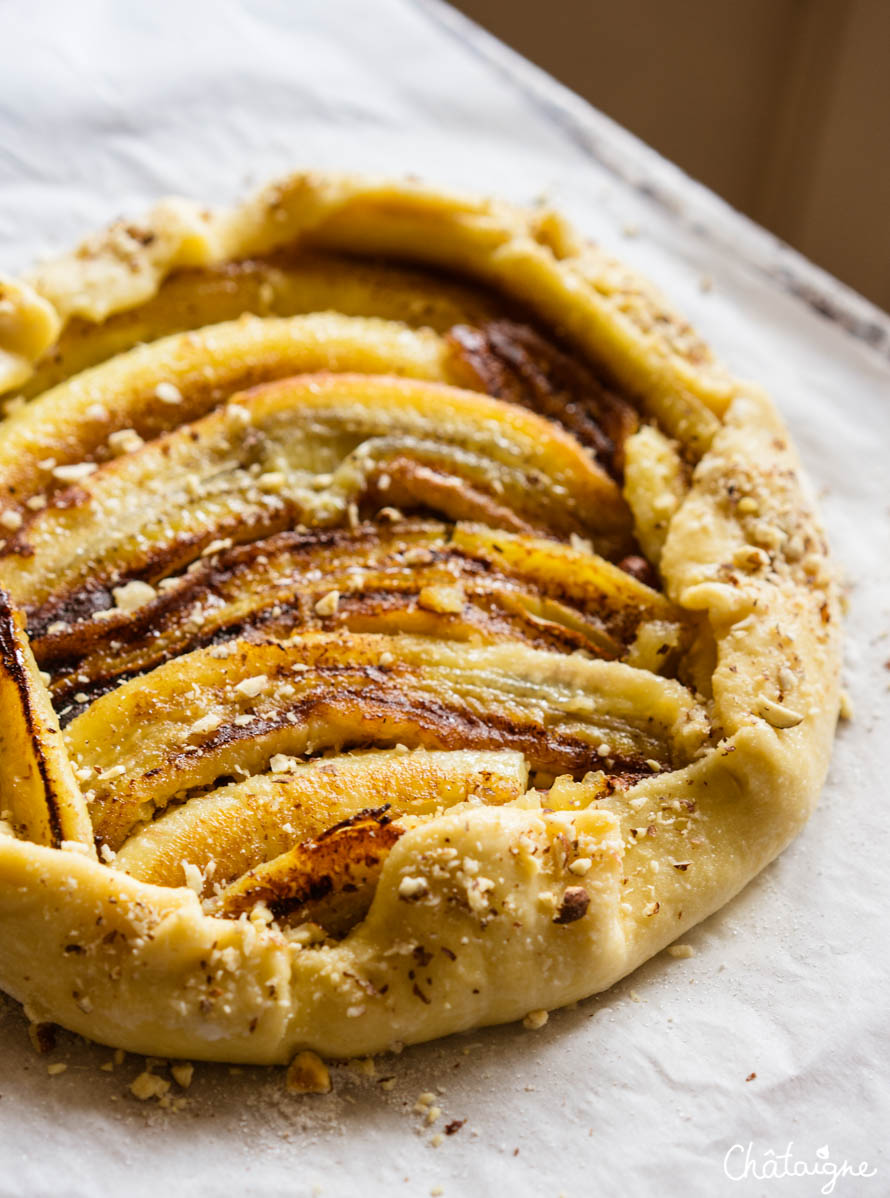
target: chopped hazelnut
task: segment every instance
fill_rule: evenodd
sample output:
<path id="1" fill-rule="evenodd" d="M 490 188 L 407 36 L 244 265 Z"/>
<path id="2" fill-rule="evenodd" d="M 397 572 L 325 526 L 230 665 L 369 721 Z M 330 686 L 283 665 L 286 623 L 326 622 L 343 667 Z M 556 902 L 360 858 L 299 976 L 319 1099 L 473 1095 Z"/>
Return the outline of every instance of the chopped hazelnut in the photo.
<path id="1" fill-rule="evenodd" d="M 183 396 L 178 387 L 170 382 L 165 381 L 157 384 L 154 391 L 155 397 L 165 404 L 178 404 L 182 402 Z"/>
<path id="2" fill-rule="evenodd" d="M 398 890 L 399 897 L 406 900 L 419 898 L 428 893 L 429 888 L 427 880 L 422 877 L 414 877 L 406 876 L 401 879 Z"/>
<path id="3" fill-rule="evenodd" d="M 52 473 L 55 480 L 65 483 L 75 483 L 83 480 L 93 473 L 97 468 L 96 463 L 84 462 L 82 463 L 61 465 L 53 468 Z"/>
<path id="4" fill-rule="evenodd" d="M 336 614 L 339 605 L 340 595 L 337 590 L 331 590 L 314 604 L 314 610 L 320 617 L 330 617 Z"/>
<path id="5" fill-rule="evenodd" d="M 190 731 L 193 734 L 201 734 L 214 731 L 219 728 L 222 723 L 222 717 L 217 714 L 210 713 L 200 718 L 191 726 Z"/>
<path id="6" fill-rule="evenodd" d="M 439 585 L 423 587 L 419 592 L 417 601 L 419 606 L 439 614 L 457 614 L 463 611 L 465 600 L 464 592 L 460 586 L 453 586 Z"/>
<path id="7" fill-rule="evenodd" d="M 112 588 L 112 593 L 118 610 L 126 612 L 133 611 L 156 599 L 156 590 L 150 585 L 140 580 L 132 580 L 121 586 Z"/>
<path id="8" fill-rule="evenodd" d="M 286 1075 L 286 1087 L 288 1092 L 304 1094 L 323 1094 L 331 1091 L 332 1085 L 329 1070 L 320 1057 L 312 1051 L 304 1051 L 297 1054 L 289 1066 Z"/>
<path id="9" fill-rule="evenodd" d="M 765 697 L 760 699 L 758 706 L 758 714 L 772 726 L 778 729 L 788 729 L 798 725 L 805 719 L 802 714 L 784 705 Z"/>
<path id="10" fill-rule="evenodd" d="M 141 1101 L 145 1101 L 153 1097 L 161 1098 L 170 1088 L 170 1082 L 165 1079 L 146 1070 L 139 1074 L 130 1085 L 130 1092 Z"/>
<path id="11" fill-rule="evenodd" d="M 529 1012 L 524 1018 L 522 1022 L 524 1027 L 530 1030 L 538 1030 L 547 1024 L 549 1017 L 549 1012 L 540 1008 Z"/>
<path id="12" fill-rule="evenodd" d="M 559 924 L 568 924 L 583 918 L 589 908 L 590 898 L 586 890 L 579 886 L 573 886 L 566 889 L 556 913 L 553 918 L 553 922 Z"/>
<path id="13" fill-rule="evenodd" d="M 258 696 L 268 688 L 269 680 L 266 674 L 261 674 L 243 680 L 234 686 L 234 690 L 240 695 L 247 698 L 254 698 Z"/>
<path id="14" fill-rule="evenodd" d="M 174 1079 L 181 1088 L 185 1089 L 190 1086 L 193 1078 L 194 1070 L 194 1066 L 190 1063 L 184 1062 L 172 1066 L 170 1071 Z"/>
<path id="15" fill-rule="evenodd" d="M 116 455 L 121 455 L 134 453 L 144 445 L 144 440 L 136 430 L 131 428 L 124 428 L 111 433 L 107 440 L 108 448 Z"/>
<path id="16" fill-rule="evenodd" d="M 270 772 L 277 774 L 282 774 L 292 772 L 300 765 L 299 759 L 294 757 L 279 753 L 272 756 L 269 763 Z"/>

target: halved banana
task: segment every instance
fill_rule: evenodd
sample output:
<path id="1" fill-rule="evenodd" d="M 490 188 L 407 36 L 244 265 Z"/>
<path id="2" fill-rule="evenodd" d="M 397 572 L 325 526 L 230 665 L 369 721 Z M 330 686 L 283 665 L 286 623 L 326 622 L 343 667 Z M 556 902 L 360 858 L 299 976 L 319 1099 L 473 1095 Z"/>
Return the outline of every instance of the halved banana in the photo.
<path id="1" fill-rule="evenodd" d="M 519 407 L 445 385 L 391 377 L 325 374 L 300 376 L 245 392 L 221 409 L 91 473 L 36 516 L 20 536 L 17 552 L 0 561 L 0 580 L 25 610 L 48 606 L 56 618 L 109 605 L 111 588 L 132 577 L 153 581 L 181 567 L 218 542 L 249 541 L 300 523 L 323 527 L 344 523 L 354 506 L 404 464 L 418 469 L 414 499 L 453 518 L 463 516 L 514 517 L 521 529 L 536 528 L 566 537 L 573 533 L 594 537 L 607 553 L 618 554 L 631 543 L 628 512 L 615 483 L 577 443 L 555 425 Z"/>
<path id="2" fill-rule="evenodd" d="M 136 823 L 146 820 L 177 796 L 211 785 L 219 778 L 263 772 L 274 754 L 308 754 L 374 745 L 435 748 L 512 749 L 523 751 L 533 769 L 579 775 L 605 765 L 613 773 L 632 777 L 687 762 L 702 745 L 709 729 L 705 714 L 682 684 L 622 664 L 532 650 L 514 644 L 474 647 L 418 638 L 342 634 L 304 634 L 282 644 L 239 641 L 182 656 L 98 699 L 68 726 L 64 737 L 78 769 L 91 772 L 90 805 L 96 836 L 117 850 Z"/>
<path id="3" fill-rule="evenodd" d="M 388 804 L 393 813 L 412 815 L 432 814 L 469 800 L 496 806 L 511 802 L 525 794 L 529 771 L 522 754 L 517 752 L 392 750 L 362 752 L 306 762 L 286 758 L 273 763 L 279 771 L 259 774 L 194 797 L 137 830 L 117 852 L 115 866 L 147 882 L 175 887 L 187 881 L 185 863 L 198 870 L 204 881 L 205 896 L 233 881 L 247 870 L 272 859 L 363 810 Z"/>
<path id="4" fill-rule="evenodd" d="M 262 903 L 276 920 L 318 924 L 331 934 L 344 934 L 357 923 L 369 908 L 384 864 L 392 848 L 406 829 L 393 822 L 384 807 L 365 811 L 325 831 L 315 840 L 300 844 L 266 864 L 251 869 L 223 890 L 211 908 L 216 914 L 232 918 L 251 911 Z"/>
<path id="5" fill-rule="evenodd" d="M 55 848 L 72 847 L 94 858 L 92 825 L 61 736 L 58 720 L 31 650 L 22 619 L 13 608 L 6 593 L 0 590 L 0 761 L 0 786 L 1 818 L 10 824 L 18 836 Z"/>
<path id="6" fill-rule="evenodd" d="M 26 397 L 37 396 L 75 374 L 134 347 L 179 332 L 235 320 L 245 314 L 285 317 L 323 312 L 404 322 L 411 327 L 426 327 L 442 334 L 458 323 L 478 324 L 496 317 L 508 305 L 480 288 L 406 267 L 331 254 L 289 253 L 285 251 L 268 257 L 250 258 L 178 270 L 166 279 L 151 299 L 96 323 L 78 316 L 70 320 L 49 353 L 39 362 L 20 394 Z"/>
<path id="7" fill-rule="evenodd" d="M 51 610 L 31 613 L 31 641 L 38 661 L 52 674 L 51 691 L 62 716 L 128 678 L 180 653 L 255 629 L 263 638 L 284 639 L 299 630 L 345 628 L 358 632 L 405 633 L 487 643 L 511 639 L 539 648 L 583 652 L 611 659 L 623 658 L 646 626 L 653 630 L 652 661 L 654 672 L 665 673 L 693 634 L 687 618 L 658 593 L 599 556 L 550 541 L 496 532 L 477 525 L 447 526 L 429 521 L 363 525 L 357 528 L 282 534 L 219 552 L 169 579 L 133 612 L 114 607 L 101 615 L 54 624 Z"/>
<path id="8" fill-rule="evenodd" d="M 209 413 L 237 391 L 271 379 L 322 370 L 394 375 L 450 382 L 450 352 L 442 339 L 429 329 L 411 329 L 401 323 L 328 312 L 285 318 L 244 318 L 166 337 L 152 344 L 136 347 L 57 386 L 0 423 L 0 474 L 3 478 L 2 510 L 20 513 L 26 522 L 39 501 L 66 487 L 65 469 L 110 459 L 138 439 L 149 440 Z"/>

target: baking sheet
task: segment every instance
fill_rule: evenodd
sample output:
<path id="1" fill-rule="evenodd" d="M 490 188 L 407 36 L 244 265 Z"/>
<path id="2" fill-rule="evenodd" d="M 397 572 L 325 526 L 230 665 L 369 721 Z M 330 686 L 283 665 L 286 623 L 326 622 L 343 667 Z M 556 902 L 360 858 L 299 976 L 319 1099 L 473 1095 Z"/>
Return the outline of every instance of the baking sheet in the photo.
<path id="1" fill-rule="evenodd" d="M 730 210 L 645 147 L 440 3 L 399 0 L 155 1 L 152 5 L 46 0 L 38 5 L 0 2 L 0 266 L 14 270 L 171 191 L 224 202 L 273 176 L 304 165 L 402 172 L 527 200 L 546 192 L 584 229 L 656 279 L 737 373 L 759 379 L 776 395 L 822 498 L 830 532 L 851 584 L 847 678 L 856 718 L 842 728 L 824 800 L 803 835 L 733 903 L 686 937 L 697 955 L 683 960 L 663 954 L 607 994 L 554 1015 L 539 1032 L 515 1026 L 466 1035 L 378 1060 L 376 1079 L 339 1066 L 330 1097 L 287 1096 L 280 1071 L 199 1065 L 181 1112 L 135 1101 L 126 1088 L 144 1064 L 132 1056 L 106 1073 L 111 1052 L 64 1034 L 49 1057 L 32 1053 L 17 1004 L 0 1005 L 0 1195 L 314 1194 L 589 1196 L 597 1194 L 880 1195 L 890 1191 L 885 875 L 890 854 L 890 816 L 885 807 L 890 664 L 889 319 Z M 432 1091 L 443 1114 L 432 1127 L 412 1108 L 421 1092 Z M 826 1185 L 845 1161 L 861 1172 Z"/>

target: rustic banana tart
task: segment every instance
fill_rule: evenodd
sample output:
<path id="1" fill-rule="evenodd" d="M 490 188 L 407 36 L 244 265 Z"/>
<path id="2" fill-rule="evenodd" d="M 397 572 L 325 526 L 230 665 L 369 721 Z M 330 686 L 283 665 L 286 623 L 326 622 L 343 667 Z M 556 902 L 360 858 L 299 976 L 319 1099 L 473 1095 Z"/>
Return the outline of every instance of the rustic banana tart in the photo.
<path id="1" fill-rule="evenodd" d="M 346 1058 L 552 1009 L 608 987 L 728 900 L 799 832 L 823 783 L 838 711 L 839 606 L 825 541 L 782 421 L 761 389 L 734 379 L 646 282 L 580 237 L 554 212 L 450 195 L 417 184 L 299 173 L 230 212 L 165 201 L 142 223 L 121 223 L 23 279 L 0 280 L 0 702 L 0 985 L 32 1015 L 129 1051 L 240 1062 L 285 1062 L 302 1050 Z"/>

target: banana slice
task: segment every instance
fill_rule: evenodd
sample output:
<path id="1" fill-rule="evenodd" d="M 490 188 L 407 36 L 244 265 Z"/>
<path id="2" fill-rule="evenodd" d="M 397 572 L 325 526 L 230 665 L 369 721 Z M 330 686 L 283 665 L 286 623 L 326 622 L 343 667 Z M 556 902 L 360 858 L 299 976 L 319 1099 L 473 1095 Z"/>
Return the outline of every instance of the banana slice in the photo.
<path id="1" fill-rule="evenodd" d="M 302 763 L 290 758 L 274 762 L 280 772 L 260 774 L 191 798 L 188 802 L 173 808 L 131 835 L 117 852 L 115 866 L 144 881 L 173 887 L 187 881 L 183 862 L 200 871 L 206 895 L 339 822 L 384 803 L 395 813 L 410 815 L 432 814 L 468 800 L 497 806 L 519 799 L 526 791 L 529 767 L 519 752 L 389 750 L 364 752 Z"/>
<path id="2" fill-rule="evenodd" d="M 364 811 L 327 830 L 315 840 L 299 845 L 265 865 L 250 870 L 223 891 L 211 909 L 224 917 L 235 918 L 261 904 L 278 920 L 317 924 L 333 935 L 343 935 L 360 920 L 369 908 L 384 864 L 393 846 L 404 833 L 404 829 L 393 823 L 384 808 Z"/>
<path id="3" fill-rule="evenodd" d="M 709 727 L 704 712 L 680 683 L 617 663 L 536 651 L 511 644 L 477 648 L 408 637 L 305 634 L 282 644 L 241 641 L 183 656 L 97 700 L 67 727 L 64 738 L 77 768 L 91 771 L 90 809 L 96 835 L 116 851 L 136 823 L 147 820 L 174 798 L 231 775 L 262 772 L 276 754 L 301 755 L 370 745 L 522 750 L 534 770 L 581 775 L 604 764 L 615 774 L 635 777 L 687 762 L 701 748 Z"/>
<path id="4" fill-rule="evenodd" d="M 21 617 L 12 608 L 8 596 L 0 589 L 0 743 L 2 817 L 20 837 L 54 848 L 71 847 L 94 858 L 92 827 L 87 809 L 63 744 L 57 718 L 29 645 Z"/>
<path id="5" fill-rule="evenodd" d="M 650 669 L 663 674 L 693 635 L 686 616 L 657 593 L 601 557 L 550 542 L 458 523 L 453 529 L 430 521 L 321 532 L 286 533 L 220 552 L 195 564 L 131 612 L 112 608 L 101 615 L 54 625 L 52 609 L 32 613 L 30 625 L 35 656 L 52 677 L 51 692 L 63 718 L 123 680 L 178 654 L 254 629 L 265 638 L 284 639 L 300 630 L 344 628 L 359 632 L 405 633 L 480 642 L 514 639 L 536 648 L 583 651 L 610 659 L 625 658 L 645 625 L 655 632 Z"/>
<path id="6" fill-rule="evenodd" d="M 78 316 L 70 320 L 49 354 L 41 360 L 20 393 L 26 397 L 37 396 L 84 370 L 139 345 L 153 342 L 172 334 L 238 319 L 245 314 L 282 317 L 329 312 L 346 316 L 375 317 L 444 333 L 461 322 L 476 325 L 496 317 L 505 305 L 479 289 L 404 267 L 335 255 L 283 253 L 264 258 L 253 258 L 179 270 L 172 274 L 149 300 L 96 323 Z"/>
<path id="7" fill-rule="evenodd" d="M 460 389 L 414 380 L 348 374 L 302 376 L 245 392 L 217 412 L 92 471 L 35 518 L 20 535 L 16 551 L 0 561 L 0 579 L 26 611 L 43 604 L 59 619 L 110 596 L 111 589 L 130 577 L 154 580 L 182 566 L 219 542 L 248 541 L 301 523 L 324 527 L 346 522 L 351 505 L 405 465 L 416 470 L 414 499 L 455 518 L 464 515 L 468 494 L 478 494 L 480 511 L 496 524 L 499 512 L 514 516 L 521 528 L 595 537 L 614 555 L 629 545 L 628 511 L 613 480 L 565 433 L 532 412 Z"/>
<path id="8" fill-rule="evenodd" d="M 394 375 L 450 382 L 449 351 L 443 340 L 430 330 L 413 330 L 400 323 L 326 312 L 284 319 L 249 317 L 172 336 L 134 349 L 56 386 L 0 424 L 0 472 L 3 478 L 2 511 L 19 513 L 27 521 L 39 498 L 46 499 L 66 487 L 65 468 L 86 466 L 115 456 L 135 439 L 150 440 L 210 412 L 238 391 L 268 380 L 297 374 L 331 370 Z"/>

